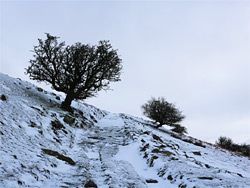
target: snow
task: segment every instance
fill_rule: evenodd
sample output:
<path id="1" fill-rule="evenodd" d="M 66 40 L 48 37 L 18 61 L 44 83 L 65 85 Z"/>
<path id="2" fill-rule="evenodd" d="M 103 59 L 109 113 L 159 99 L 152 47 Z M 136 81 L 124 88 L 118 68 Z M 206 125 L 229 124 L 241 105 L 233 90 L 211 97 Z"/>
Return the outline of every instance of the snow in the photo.
<path id="1" fill-rule="evenodd" d="M 90 180 L 96 183 L 99 188 L 118 187 L 152 188 L 175 187 L 250 187 L 250 160 L 246 157 L 217 147 L 213 145 L 188 136 L 176 134 L 165 128 L 155 129 L 153 123 L 127 114 L 114 114 L 84 103 L 75 101 L 71 104 L 75 109 L 74 113 L 69 113 L 60 109 L 60 101 L 56 99 L 54 94 L 44 91 L 38 91 L 36 86 L 0 73 L 0 94 L 7 95 L 7 101 L 0 101 L 0 187 L 72 187 L 82 187 Z M 75 119 L 74 124 L 70 125 L 63 121 L 65 116 L 69 116 Z M 65 157 L 64 159 L 52 154 L 45 153 L 44 149 L 51 150 Z M 53 127 L 52 121 L 60 122 L 61 128 Z M 157 180 L 157 183 L 146 183 L 148 179 Z M 71 165 L 65 158 L 73 160 L 76 165 Z"/>
<path id="2" fill-rule="evenodd" d="M 108 114 L 97 123 L 96 126 L 103 127 L 120 127 L 124 126 L 123 120 L 120 118 L 118 114 Z"/>
<path id="3" fill-rule="evenodd" d="M 157 175 L 157 171 L 154 170 L 156 169 L 149 168 L 147 164 L 146 163 L 145 159 L 141 158 L 143 157 L 139 155 L 138 147 L 138 143 L 134 143 L 127 146 L 122 146 L 119 148 L 119 152 L 113 157 L 117 160 L 123 160 L 129 162 L 134 168 L 137 173 L 144 179 L 153 179 L 158 181 L 158 183 L 156 184 L 151 184 L 150 187 L 154 188 L 163 188 L 168 187 L 170 188 L 179 186 L 171 184 L 167 181 L 165 181 Z M 134 155 L 129 155 L 132 154 Z"/>

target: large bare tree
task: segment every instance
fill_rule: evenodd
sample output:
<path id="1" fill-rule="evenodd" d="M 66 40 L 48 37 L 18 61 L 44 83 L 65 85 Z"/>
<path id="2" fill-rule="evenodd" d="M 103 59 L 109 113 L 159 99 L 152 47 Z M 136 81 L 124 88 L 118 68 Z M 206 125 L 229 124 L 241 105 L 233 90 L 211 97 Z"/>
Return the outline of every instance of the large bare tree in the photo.
<path id="1" fill-rule="evenodd" d="M 65 42 L 58 42 L 58 37 L 46 33 L 47 38 L 46 40 L 38 39 L 39 43 L 33 50 L 33 59 L 30 60 L 30 64 L 26 71 L 32 80 L 43 81 L 51 84 L 53 89 L 66 94 L 66 98 L 62 103 L 61 107 L 66 110 L 71 110 L 71 102 L 75 99 L 85 99 L 89 97 L 96 96 L 97 92 L 101 90 L 109 90 L 109 82 L 115 82 L 120 81 L 120 75 L 122 67 L 121 62 L 122 62 L 116 50 L 112 49 L 111 44 L 107 40 L 100 41 L 98 45 L 88 45 L 77 43 L 65 46 Z"/>

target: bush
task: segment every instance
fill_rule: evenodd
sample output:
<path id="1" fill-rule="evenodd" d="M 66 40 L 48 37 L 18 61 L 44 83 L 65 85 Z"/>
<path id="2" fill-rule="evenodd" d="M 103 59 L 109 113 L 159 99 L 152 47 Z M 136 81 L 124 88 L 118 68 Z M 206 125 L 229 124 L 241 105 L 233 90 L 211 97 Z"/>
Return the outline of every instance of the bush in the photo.
<path id="1" fill-rule="evenodd" d="M 178 124 L 174 126 L 176 127 L 172 128 L 174 129 L 170 129 L 175 132 L 183 134 L 183 133 L 187 133 L 187 129 L 184 127 Z"/>
<path id="2" fill-rule="evenodd" d="M 161 97 L 157 98 L 159 99 L 152 98 L 145 104 L 141 107 L 144 115 L 153 120 L 154 120 L 159 123 L 159 127 L 165 124 L 176 128 L 177 131 L 178 127 L 180 130 L 180 125 L 176 123 L 179 123 L 186 117 L 181 114 L 181 112 L 175 106 L 175 105 L 166 101 L 165 98 Z"/>
<path id="3" fill-rule="evenodd" d="M 120 81 L 120 72 L 122 68 L 121 64 L 121 60 L 118 55 L 116 50 L 113 49 L 109 41 L 100 41 L 97 46 L 93 46 L 77 43 L 70 46 L 65 46 L 65 42 L 60 43 L 56 40 L 60 37 L 53 36 L 47 34 L 47 40 L 38 39 L 39 43 L 37 46 L 34 46 L 34 59 L 30 59 L 30 65 L 26 70 L 26 74 L 29 74 L 30 78 L 34 80 L 46 82 L 51 84 L 53 89 L 66 94 L 66 97 L 61 106 L 63 109 L 71 111 L 70 107 L 72 100 L 77 99 L 82 100 L 92 96 L 96 96 L 98 91 L 103 90 L 109 90 L 109 82 L 115 82 Z"/>
<path id="4" fill-rule="evenodd" d="M 221 136 L 221 138 L 220 136 L 217 142 L 216 140 L 216 145 L 218 145 L 226 149 L 231 149 L 233 145 L 233 143 L 232 139 L 225 137 Z"/>
<path id="5" fill-rule="evenodd" d="M 221 146 L 221 147 L 235 152 L 239 152 L 247 156 L 250 156 L 250 146 L 245 144 L 241 144 L 241 145 L 233 143 L 232 139 L 225 137 L 221 136 L 221 138 L 220 136 L 217 142 L 216 140 L 216 145 Z"/>

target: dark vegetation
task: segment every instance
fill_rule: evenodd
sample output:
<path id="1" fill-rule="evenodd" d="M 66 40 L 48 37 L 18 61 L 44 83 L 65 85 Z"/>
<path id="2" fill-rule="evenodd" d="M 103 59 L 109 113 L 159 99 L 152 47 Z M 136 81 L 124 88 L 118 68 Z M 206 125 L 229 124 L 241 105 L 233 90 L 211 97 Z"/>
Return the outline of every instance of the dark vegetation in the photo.
<path id="1" fill-rule="evenodd" d="M 33 50 L 33 59 L 30 60 L 30 65 L 26 70 L 26 74 L 28 74 L 31 79 L 52 84 L 53 89 L 66 94 L 66 99 L 62 102 L 61 107 L 66 110 L 71 111 L 71 103 L 74 99 L 81 100 L 91 97 L 96 96 L 98 91 L 103 90 L 109 90 L 109 82 L 115 82 L 120 81 L 120 72 L 122 68 L 121 61 L 117 53 L 117 50 L 112 49 L 111 44 L 106 40 L 100 41 L 98 45 L 87 45 L 79 43 L 79 42 L 72 45 L 65 46 L 65 42 L 58 42 L 59 37 L 53 36 L 47 33 L 47 40 L 38 39 L 39 43 Z"/>
<path id="2" fill-rule="evenodd" d="M 220 136 L 216 142 L 216 146 L 217 145 L 223 148 L 230 150 L 230 151 L 239 152 L 247 156 L 250 156 L 250 146 L 245 144 L 242 144 L 240 145 L 233 142 L 232 139 L 227 137 L 221 136 L 221 138 Z"/>
<path id="3" fill-rule="evenodd" d="M 186 128 L 181 126 L 179 123 L 182 122 L 185 117 L 186 116 L 182 115 L 182 112 L 177 109 L 173 103 L 170 103 L 166 101 L 164 97 L 159 97 L 158 99 L 154 98 L 152 98 L 149 100 L 148 100 L 146 104 L 142 105 L 143 114 L 147 117 L 155 121 L 159 124 L 157 127 L 160 127 L 165 124 L 172 127 L 174 128 L 172 130 L 179 133 L 187 133 L 187 132 Z"/>

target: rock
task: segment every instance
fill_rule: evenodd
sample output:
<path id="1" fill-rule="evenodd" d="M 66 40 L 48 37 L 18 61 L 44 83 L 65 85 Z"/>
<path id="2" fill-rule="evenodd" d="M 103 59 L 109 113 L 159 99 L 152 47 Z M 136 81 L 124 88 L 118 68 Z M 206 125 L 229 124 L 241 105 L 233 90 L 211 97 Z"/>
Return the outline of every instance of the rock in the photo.
<path id="1" fill-rule="evenodd" d="M 173 180 L 173 177 L 170 175 L 168 175 L 167 179 L 171 181 Z"/>
<path id="2" fill-rule="evenodd" d="M 243 177 L 242 174 L 238 173 L 237 174 L 238 176 Z"/>
<path id="3" fill-rule="evenodd" d="M 213 180 L 213 178 L 211 177 L 198 177 L 198 179 L 207 180 Z"/>
<path id="4" fill-rule="evenodd" d="M 147 151 L 145 150 L 149 148 L 149 144 L 147 144 L 141 148 L 140 151 Z"/>
<path id="5" fill-rule="evenodd" d="M 7 99 L 7 96 L 3 94 L 1 96 L 1 100 L 4 101 L 8 100 Z"/>
<path id="6" fill-rule="evenodd" d="M 157 149 L 153 149 L 152 152 L 153 153 L 158 153 L 163 155 L 166 156 L 174 155 L 175 154 L 169 151 L 161 150 Z"/>
<path id="7" fill-rule="evenodd" d="M 158 159 L 160 157 L 156 156 L 151 156 L 153 157 L 149 160 L 148 158 L 149 166 L 152 167 L 154 166 L 154 160 Z"/>
<path id="8" fill-rule="evenodd" d="M 143 134 L 149 135 L 151 133 L 148 131 L 144 131 Z"/>
<path id="9" fill-rule="evenodd" d="M 40 92 L 43 92 L 43 89 L 39 87 L 35 88 Z"/>
<path id="10" fill-rule="evenodd" d="M 53 121 L 51 121 L 52 128 L 56 129 L 60 129 L 65 128 L 63 124 L 58 120 L 57 119 Z"/>
<path id="11" fill-rule="evenodd" d="M 158 183 L 158 181 L 154 179 L 146 179 L 146 182 L 149 183 Z"/>
<path id="12" fill-rule="evenodd" d="M 29 126 L 33 128 L 38 126 L 32 121 L 31 120 Z"/>
<path id="13" fill-rule="evenodd" d="M 206 169 L 207 168 L 209 168 L 211 167 L 207 164 L 205 164 Z"/>
<path id="14" fill-rule="evenodd" d="M 198 155 L 201 156 L 201 153 L 199 152 L 193 152 L 194 155 Z"/>
<path id="15" fill-rule="evenodd" d="M 60 97 L 58 96 L 55 97 L 55 98 L 60 101 Z"/>
<path id="16" fill-rule="evenodd" d="M 155 153 L 160 153 L 160 150 L 158 149 L 154 149 L 150 152 Z"/>
<path id="17" fill-rule="evenodd" d="M 47 149 L 42 149 L 42 150 L 45 154 L 53 156 L 57 158 L 70 164 L 71 165 L 75 165 L 76 163 L 69 157 L 65 157 L 67 156 L 62 155 L 55 151 Z"/>
<path id="18" fill-rule="evenodd" d="M 145 152 L 143 158 L 148 158 L 148 153 Z"/>
<path id="19" fill-rule="evenodd" d="M 67 113 L 64 117 L 63 121 L 68 124 L 71 125 L 73 125 L 74 121 L 75 123 L 75 118 L 73 118 L 73 117 L 68 115 Z"/>
<path id="20" fill-rule="evenodd" d="M 20 180 L 18 180 L 18 184 L 21 185 L 24 183 Z"/>
<path id="21" fill-rule="evenodd" d="M 83 186 L 86 188 L 98 188 L 96 184 L 91 180 L 90 180 Z"/>
<path id="22" fill-rule="evenodd" d="M 161 138 L 158 136 L 154 134 L 152 135 L 153 139 L 154 139 L 158 141 L 163 142 Z"/>
<path id="23" fill-rule="evenodd" d="M 186 184 L 181 184 L 177 187 L 184 188 L 188 187 L 187 186 Z"/>

